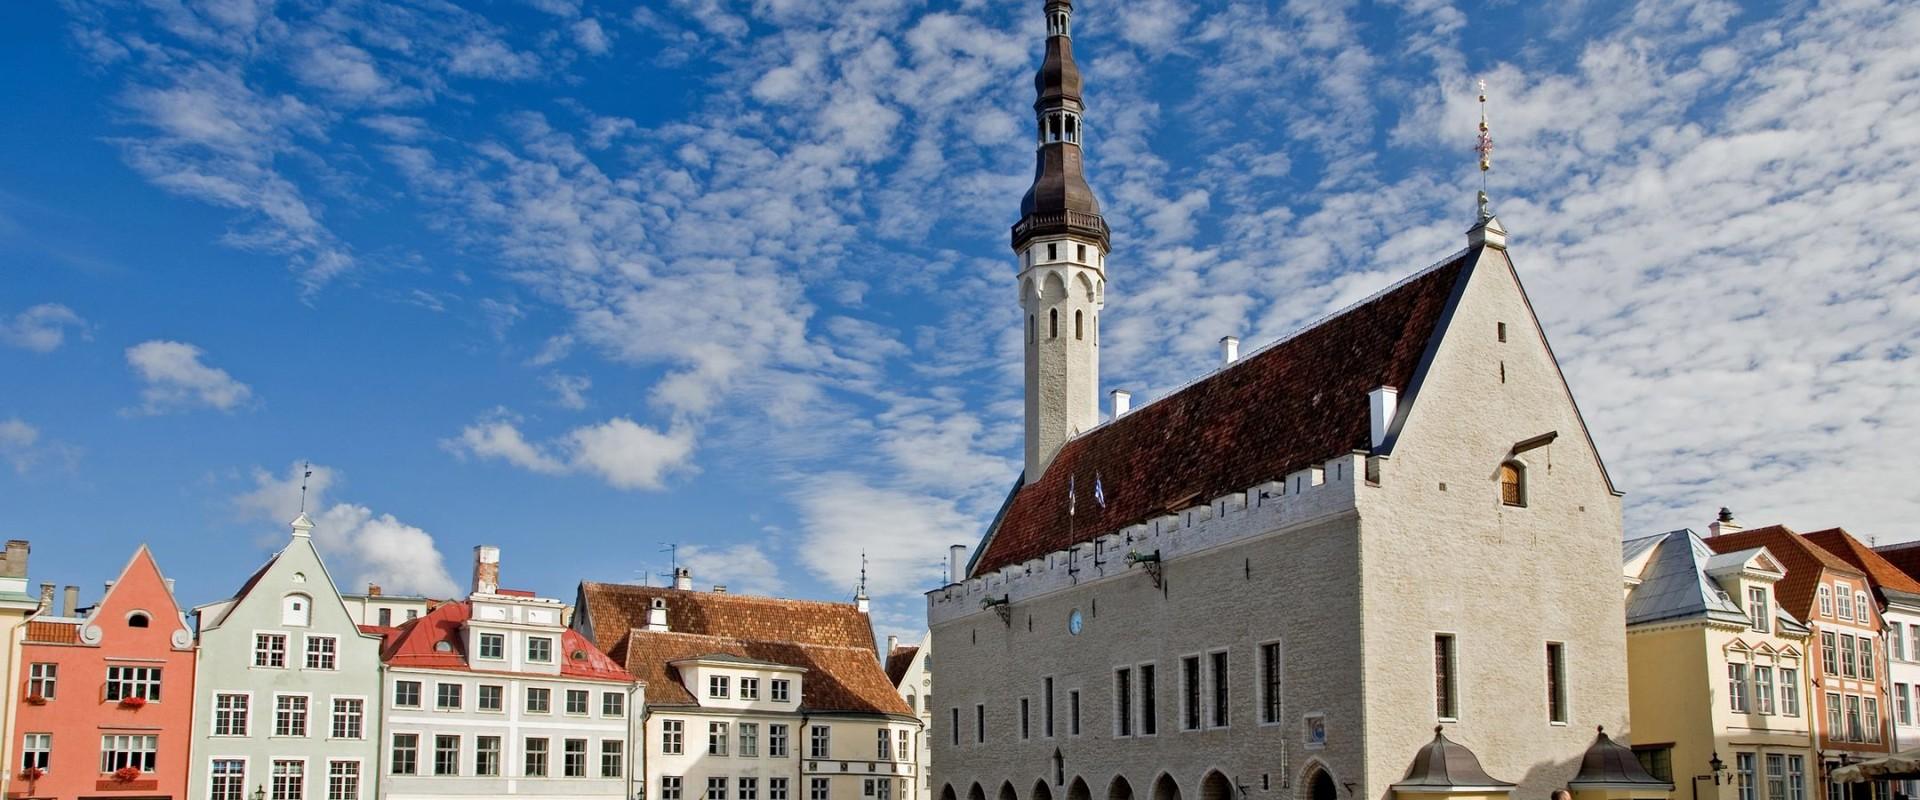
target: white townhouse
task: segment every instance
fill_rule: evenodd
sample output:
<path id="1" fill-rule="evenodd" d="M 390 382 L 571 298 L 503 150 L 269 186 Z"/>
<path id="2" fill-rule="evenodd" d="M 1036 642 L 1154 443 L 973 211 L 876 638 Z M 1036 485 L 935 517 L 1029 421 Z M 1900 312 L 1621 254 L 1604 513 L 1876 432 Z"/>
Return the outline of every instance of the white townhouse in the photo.
<path id="1" fill-rule="evenodd" d="M 351 800 L 370 798 L 377 757 L 377 705 L 380 635 L 362 630 L 340 597 L 312 541 L 313 522 L 303 513 L 293 521 L 291 541 L 248 579 L 232 598 L 194 608 L 198 641 L 188 798 L 201 800 Z"/>
<path id="2" fill-rule="evenodd" d="M 498 587 L 498 548 L 476 547 L 473 592 L 467 600 L 443 603 L 389 634 L 384 653 L 385 756 L 380 796 L 384 800 L 478 800 L 502 796 L 527 796 L 561 800 L 639 798 L 639 773 L 632 733 L 643 704 L 642 684 L 587 639 L 566 627 L 571 611 L 563 601 Z"/>

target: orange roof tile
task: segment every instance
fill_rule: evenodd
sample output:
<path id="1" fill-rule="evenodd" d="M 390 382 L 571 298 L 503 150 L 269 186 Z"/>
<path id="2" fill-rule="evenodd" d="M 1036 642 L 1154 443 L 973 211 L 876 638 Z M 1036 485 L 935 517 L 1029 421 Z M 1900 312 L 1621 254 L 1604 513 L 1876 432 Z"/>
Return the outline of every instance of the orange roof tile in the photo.
<path id="1" fill-rule="evenodd" d="M 1878 593 L 1884 588 L 1920 596 L 1920 581 L 1909 575 L 1840 527 L 1803 534 L 1807 539 L 1864 572 Z"/>
<path id="2" fill-rule="evenodd" d="M 919 650 L 919 646 L 898 646 L 889 654 L 886 666 L 886 671 L 890 680 L 897 688 Z"/>
<path id="3" fill-rule="evenodd" d="M 1781 605 L 1799 619 L 1808 620 L 1813 618 L 1816 589 L 1823 581 L 1821 571 L 1828 570 L 1862 578 L 1867 577 L 1863 571 L 1785 526 L 1776 525 L 1707 538 L 1703 541 L 1716 553 L 1727 553 L 1764 546 L 1779 562 L 1786 575 L 1775 587 L 1776 596 Z"/>
<path id="4" fill-rule="evenodd" d="M 39 621 L 29 621 L 24 642 L 40 644 L 64 644 L 75 645 L 80 644 L 79 632 L 80 624 L 73 622 Z"/>
<path id="5" fill-rule="evenodd" d="M 389 666 L 482 672 L 492 671 L 473 668 L 467 660 L 462 628 L 472 614 L 469 601 L 445 602 L 425 615 L 410 621 L 384 637 L 382 657 Z M 631 683 L 635 677 L 575 630 L 568 629 L 563 632 L 559 651 L 561 676 L 571 678 Z"/>

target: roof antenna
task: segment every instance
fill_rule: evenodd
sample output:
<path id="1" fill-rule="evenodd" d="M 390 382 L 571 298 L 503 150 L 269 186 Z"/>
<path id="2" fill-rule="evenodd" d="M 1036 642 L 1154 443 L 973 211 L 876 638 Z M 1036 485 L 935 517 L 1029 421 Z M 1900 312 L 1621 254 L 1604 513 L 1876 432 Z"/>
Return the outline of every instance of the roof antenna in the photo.
<path id="1" fill-rule="evenodd" d="M 670 552 L 670 566 L 672 570 L 671 574 L 677 574 L 677 543 L 665 543 L 661 546 L 659 551 Z"/>
<path id="2" fill-rule="evenodd" d="M 867 569 L 868 563 L 866 551 L 861 551 L 861 561 L 860 578 L 857 595 L 864 598 L 867 594 Z"/>
<path id="3" fill-rule="evenodd" d="M 303 461 L 303 475 L 301 487 L 300 513 L 304 514 L 308 491 L 308 481 L 312 477 L 313 472 L 309 461 Z"/>
<path id="4" fill-rule="evenodd" d="M 1482 186 L 1478 196 L 1478 222 L 1483 224 L 1493 218 L 1487 188 L 1487 175 L 1491 166 L 1491 153 L 1494 148 L 1486 111 L 1487 97 L 1486 81 L 1482 77 L 1477 84 L 1480 115 L 1477 141 L 1474 150 L 1479 156 L 1478 166 L 1482 176 Z"/>

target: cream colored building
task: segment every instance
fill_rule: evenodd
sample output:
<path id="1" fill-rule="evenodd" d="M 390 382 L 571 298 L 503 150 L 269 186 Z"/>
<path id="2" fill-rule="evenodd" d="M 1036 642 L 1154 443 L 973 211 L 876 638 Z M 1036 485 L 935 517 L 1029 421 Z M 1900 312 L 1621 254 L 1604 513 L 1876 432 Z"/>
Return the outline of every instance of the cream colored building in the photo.
<path id="1" fill-rule="evenodd" d="M 648 686 L 638 754 L 648 800 L 899 800 L 912 797 L 919 774 L 915 753 L 922 725 L 894 691 L 876 655 L 871 624 L 864 606 L 692 590 L 690 574 L 680 569 L 673 588 L 595 583 L 581 583 L 573 625 Z"/>
<path id="2" fill-rule="evenodd" d="M 1764 546 L 1717 554 L 1691 529 L 1628 540 L 1623 547 L 1623 573 L 1626 579 L 1630 701 L 1636 754 L 1655 776 L 1672 781 L 1683 797 L 1701 796 L 1723 800 L 1804 800 L 1820 797 L 1818 752 L 1813 748 L 1813 686 L 1807 663 L 1811 630 L 1778 602 L 1777 586 L 1787 575 L 1779 559 Z M 1717 776 L 1712 767 L 1716 758 L 1724 767 Z"/>
<path id="3" fill-rule="evenodd" d="M 31 546 L 24 540 L 8 540 L 0 554 L 0 643 L 0 675 L 11 676 L 0 688 L 0 766 L 0 796 L 10 796 L 11 781 L 17 777 L 19 762 L 13 749 L 17 702 L 16 694 L 25 686 L 26 677 L 20 674 L 20 654 L 27 621 L 37 613 L 53 613 L 53 584 L 43 584 L 38 598 L 28 593 L 28 560 Z"/>
<path id="4" fill-rule="evenodd" d="M 884 650 L 888 677 L 906 704 L 921 721 L 923 730 L 931 730 L 933 706 L 930 660 L 931 656 L 931 634 L 923 636 L 918 645 L 900 645 L 896 636 L 888 636 Z M 931 797 L 931 742 L 922 735 L 913 749 L 919 775 L 913 800 L 924 800 Z"/>
<path id="5" fill-rule="evenodd" d="M 1046 0 L 1047 48 L 1036 82 L 1036 173 L 1011 234 L 1026 350 L 1026 469 L 972 558 L 927 597 L 939 693 L 933 719 L 934 796 L 942 800 L 1344 800 L 1446 796 L 1540 798 L 1565 785 L 1595 797 L 1667 795 L 1610 737 L 1628 733 L 1627 656 L 1619 576 L 1620 502 L 1519 281 L 1500 224 L 1483 212 L 1458 250 L 1364 301 L 1245 355 L 1226 338 L 1220 368 L 1135 409 L 1117 392 L 1112 416 L 1103 421 L 1088 383 L 1097 383 L 1102 311 L 1126 280 L 1153 280 L 1110 259 L 1108 229 L 1082 171 L 1081 137 L 1091 120 L 1072 53 L 1072 4 Z"/>

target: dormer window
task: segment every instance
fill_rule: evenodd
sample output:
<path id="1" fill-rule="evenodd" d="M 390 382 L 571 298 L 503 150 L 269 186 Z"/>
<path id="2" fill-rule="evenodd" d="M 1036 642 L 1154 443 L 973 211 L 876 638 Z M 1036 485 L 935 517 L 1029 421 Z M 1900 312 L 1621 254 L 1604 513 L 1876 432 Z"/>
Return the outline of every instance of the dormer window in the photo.
<path id="1" fill-rule="evenodd" d="M 1834 583 L 1834 589 L 1837 600 L 1837 616 L 1841 619 L 1849 620 L 1853 619 L 1853 594 L 1849 585 L 1842 583 Z"/>
<path id="2" fill-rule="evenodd" d="M 1834 614 L 1834 606 L 1831 588 L 1823 585 L 1818 588 L 1818 599 L 1819 615 L 1831 618 Z"/>
<path id="3" fill-rule="evenodd" d="M 1770 620 L 1771 616 L 1768 590 L 1762 587 L 1749 587 L 1748 592 L 1748 610 L 1753 630 L 1760 633 L 1766 633 L 1770 631 Z"/>
<path id="4" fill-rule="evenodd" d="M 1525 467 L 1517 462 L 1509 461 L 1499 467 L 1499 479 L 1502 505 L 1514 507 L 1526 507 Z"/>
<path id="5" fill-rule="evenodd" d="M 709 679 L 709 698 L 724 699 L 730 697 L 730 680 L 728 676 L 720 675 L 711 675 Z"/>
<path id="6" fill-rule="evenodd" d="M 1866 593 L 1855 593 L 1856 615 L 1857 621 L 1865 623 L 1871 621 L 1870 609 L 1871 609 Z"/>

